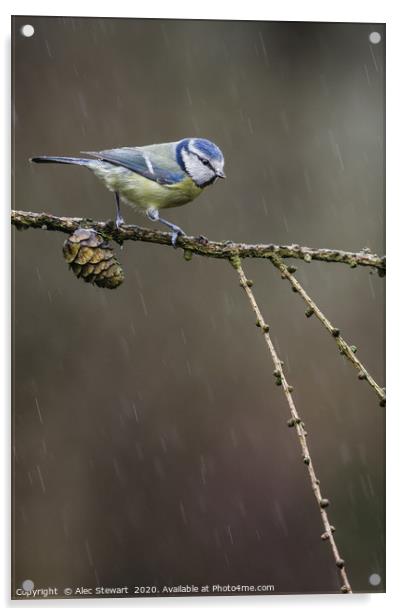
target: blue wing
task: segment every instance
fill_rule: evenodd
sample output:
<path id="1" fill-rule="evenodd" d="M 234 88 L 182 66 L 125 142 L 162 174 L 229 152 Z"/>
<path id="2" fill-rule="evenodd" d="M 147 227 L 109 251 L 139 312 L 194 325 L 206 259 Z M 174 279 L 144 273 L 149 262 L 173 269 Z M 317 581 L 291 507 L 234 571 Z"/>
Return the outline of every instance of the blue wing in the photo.
<path id="1" fill-rule="evenodd" d="M 144 177 L 163 185 L 169 185 L 178 183 L 185 177 L 185 173 L 178 164 L 175 159 L 175 155 L 174 144 L 159 144 L 161 145 L 142 147 L 125 147 L 95 152 L 84 152 L 92 155 L 98 159 L 115 165 L 124 167 L 139 174 Z"/>

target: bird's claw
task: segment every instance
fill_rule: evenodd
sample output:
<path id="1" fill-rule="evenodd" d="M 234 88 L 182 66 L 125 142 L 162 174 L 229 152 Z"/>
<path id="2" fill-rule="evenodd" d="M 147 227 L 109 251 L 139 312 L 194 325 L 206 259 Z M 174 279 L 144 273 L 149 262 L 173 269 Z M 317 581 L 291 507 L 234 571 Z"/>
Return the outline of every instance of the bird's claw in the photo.
<path id="1" fill-rule="evenodd" d="M 118 244 L 119 244 L 122 249 L 123 247 L 123 239 L 118 236 L 121 227 L 124 223 L 124 219 L 121 217 L 116 217 L 116 219 L 114 220 L 108 220 L 106 224 L 106 230 L 109 228 L 110 232 L 114 233 L 114 241 Z M 117 231 L 117 236 L 116 234 Z"/>
<path id="2" fill-rule="evenodd" d="M 177 247 L 176 242 L 177 244 L 177 240 L 180 235 L 184 235 L 184 232 L 179 228 L 177 228 L 173 230 L 171 238 L 171 242 L 172 246 L 176 248 Z"/>
<path id="3" fill-rule="evenodd" d="M 207 245 L 209 240 L 206 237 L 202 235 L 197 235 L 195 239 L 199 242 L 205 245 L 206 243 Z"/>
<path id="4" fill-rule="evenodd" d="M 117 216 L 115 222 L 116 228 L 119 229 L 125 222 L 122 216 Z"/>

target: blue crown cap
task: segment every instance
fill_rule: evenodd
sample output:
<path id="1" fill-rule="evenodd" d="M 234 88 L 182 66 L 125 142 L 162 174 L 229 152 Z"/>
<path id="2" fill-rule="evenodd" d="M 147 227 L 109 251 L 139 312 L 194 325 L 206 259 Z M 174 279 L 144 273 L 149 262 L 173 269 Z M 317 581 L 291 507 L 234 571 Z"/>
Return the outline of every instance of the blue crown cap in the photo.
<path id="1" fill-rule="evenodd" d="M 195 147 L 202 152 L 207 156 L 212 159 L 221 160 L 223 159 L 223 155 L 220 149 L 212 142 L 206 139 L 196 138 L 193 142 Z"/>

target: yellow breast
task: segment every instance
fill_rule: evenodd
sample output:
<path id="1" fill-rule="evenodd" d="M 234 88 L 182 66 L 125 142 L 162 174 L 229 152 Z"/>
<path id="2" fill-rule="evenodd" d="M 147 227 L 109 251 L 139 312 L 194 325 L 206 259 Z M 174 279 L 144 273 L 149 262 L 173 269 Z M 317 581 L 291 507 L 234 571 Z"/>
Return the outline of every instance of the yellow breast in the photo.
<path id="1" fill-rule="evenodd" d="M 114 166 L 109 168 L 100 168 L 94 169 L 95 173 L 106 185 L 111 190 L 119 193 L 123 200 L 135 207 L 142 209 L 147 209 L 151 207 L 159 209 L 179 206 L 189 202 L 196 198 L 203 191 L 187 176 L 179 183 L 171 185 L 161 185 L 138 174 L 123 168 Z"/>

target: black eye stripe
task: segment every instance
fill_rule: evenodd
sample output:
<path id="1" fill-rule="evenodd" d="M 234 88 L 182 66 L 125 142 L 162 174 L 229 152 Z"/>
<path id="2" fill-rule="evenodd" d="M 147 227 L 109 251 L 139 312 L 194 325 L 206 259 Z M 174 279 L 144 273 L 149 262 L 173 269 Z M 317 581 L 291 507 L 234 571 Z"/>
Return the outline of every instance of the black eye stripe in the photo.
<path id="1" fill-rule="evenodd" d="M 199 156 L 197 153 L 196 155 L 200 161 L 203 165 L 208 166 L 215 174 L 215 170 L 214 169 L 208 160 Z"/>

